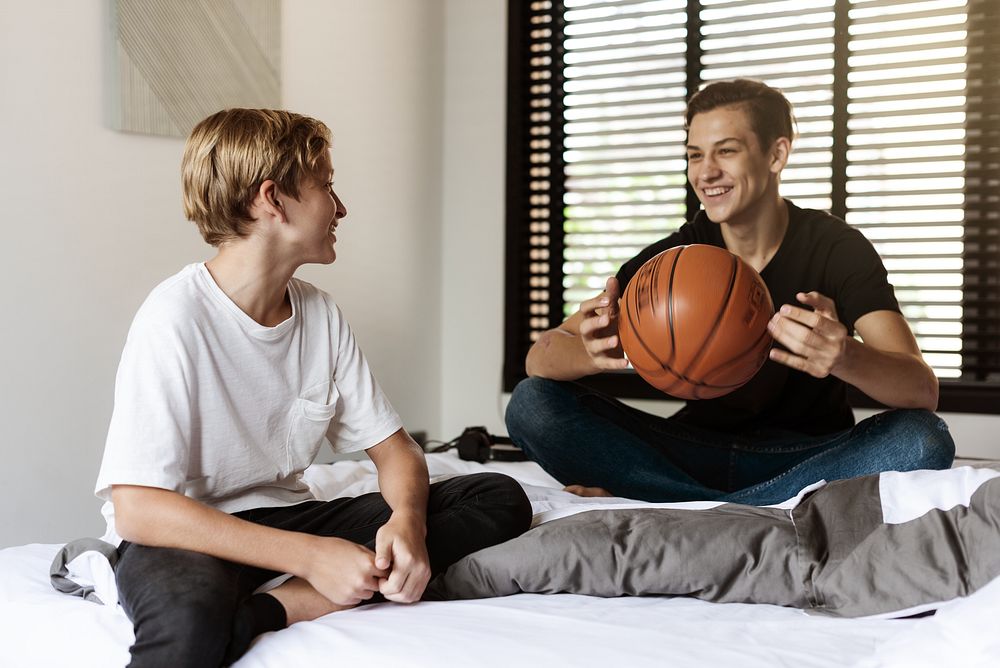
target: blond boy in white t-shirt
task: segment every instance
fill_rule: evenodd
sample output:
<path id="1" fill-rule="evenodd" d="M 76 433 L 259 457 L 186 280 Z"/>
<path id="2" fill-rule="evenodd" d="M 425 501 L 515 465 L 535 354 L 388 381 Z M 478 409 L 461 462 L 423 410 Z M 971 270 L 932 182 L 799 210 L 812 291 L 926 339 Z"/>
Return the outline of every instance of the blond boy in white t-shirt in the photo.
<path id="1" fill-rule="evenodd" d="M 104 499 L 109 541 L 120 545 L 116 573 L 121 603 L 136 627 L 131 666 L 219 666 L 238 660 L 257 634 L 373 600 L 407 603 L 419 600 L 430 577 L 466 554 L 520 534 L 530 523 L 530 506 L 520 486 L 505 476 L 484 473 L 429 485 L 425 460 L 373 377 L 347 323 L 328 294 L 292 276 L 303 263 L 331 264 L 335 259 L 336 230 L 347 210 L 333 189 L 329 129 L 319 121 L 285 111 L 234 109 L 217 113 L 198 124 L 187 141 L 182 166 L 185 212 L 218 253 L 208 262 L 190 265 L 154 289 L 134 318 L 116 380 L 115 406 L 96 492 Z M 315 501 L 300 477 L 326 438 L 339 453 L 364 449 L 377 468 L 381 493 L 327 502 Z M 294 577 L 267 593 L 252 592 L 283 572 Z"/>

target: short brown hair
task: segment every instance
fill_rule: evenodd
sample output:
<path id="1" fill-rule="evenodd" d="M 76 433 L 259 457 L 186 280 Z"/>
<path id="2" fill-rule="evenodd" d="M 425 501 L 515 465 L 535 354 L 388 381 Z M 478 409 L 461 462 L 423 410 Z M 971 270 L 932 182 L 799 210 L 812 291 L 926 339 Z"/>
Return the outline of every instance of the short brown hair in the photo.
<path id="1" fill-rule="evenodd" d="M 196 224 L 207 243 L 216 246 L 225 241 L 248 236 L 252 221 L 249 209 L 260 186 L 266 180 L 273 180 L 283 192 L 297 199 L 303 179 L 317 174 L 330 147 L 331 137 L 329 128 L 319 120 L 282 110 L 236 108 L 220 111 L 199 122 L 192 131 L 186 143 L 181 168 L 185 216 Z"/>
<path id="2" fill-rule="evenodd" d="M 794 134 L 794 118 L 791 105 L 779 89 L 768 86 L 762 82 L 748 79 L 735 79 L 711 83 L 694 94 L 688 102 L 685 113 L 685 129 L 689 129 L 693 119 L 697 114 L 707 112 L 720 107 L 730 107 L 735 106 L 744 108 L 750 118 L 751 127 L 760 142 L 762 150 L 767 150 L 778 137 L 785 137 L 792 141 Z"/>

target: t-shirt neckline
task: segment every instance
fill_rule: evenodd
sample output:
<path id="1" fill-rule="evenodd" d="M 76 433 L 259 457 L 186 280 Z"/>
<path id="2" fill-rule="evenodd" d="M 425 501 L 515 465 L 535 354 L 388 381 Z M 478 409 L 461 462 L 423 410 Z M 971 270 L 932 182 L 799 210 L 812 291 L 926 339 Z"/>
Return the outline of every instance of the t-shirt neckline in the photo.
<path id="1" fill-rule="evenodd" d="M 766 272 L 770 273 L 772 267 L 779 266 L 779 262 L 783 257 L 786 252 L 786 248 L 791 245 L 791 239 L 797 227 L 796 222 L 798 218 L 795 211 L 798 208 L 790 201 L 783 198 L 788 216 L 788 222 L 783 236 L 778 248 L 768 262 L 759 272 L 762 276 Z"/>
<path id="2" fill-rule="evenodd" d="M 243 311 L 218 285 L 204 262 L 196 264 L 197 272 L 209 293 L 225 308 L 244 331 L 258 339 L 272 340 L 280 338 L 292 329 L 299 316 L 298 295 L 294 287 L 294 281 L 289 281 L 287 289 L 292 312 L 289 317 L 277 325 L 270 327 L 260 324 Z"/>
<path id="3" fill-rule="evenodd" d="M 783 198 L 788 214 L 788 224 L 778 248 L 762 269 L 758 272 L 762 277 L 765 273 L 769 273 L 772 267 L 777 266 L 777 262 L 781 259 L 791 239 L 796 222 L 797 216 L 795 211 L 798 207 L 786 198 Z M 721 247 L 727 250 L 729 250 L 725 243 L 725 239 L 722 234 L 721 225 L 712 223 L 715 230 L 716 237 Z M 704 214 L 704 209 L 699 212 Z"/>

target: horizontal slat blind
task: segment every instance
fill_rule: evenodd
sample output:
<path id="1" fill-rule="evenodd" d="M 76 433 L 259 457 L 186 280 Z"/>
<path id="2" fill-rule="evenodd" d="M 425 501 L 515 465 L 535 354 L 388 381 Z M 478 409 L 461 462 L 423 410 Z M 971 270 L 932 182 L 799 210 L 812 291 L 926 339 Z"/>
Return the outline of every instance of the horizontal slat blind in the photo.
<path id="1" fill-rule="evenodd" d="M 561 322 L 562 295 L 559 290 L 562 275 L 563 167 L 562 157 L 563 77 L 563 4 L 554 0 L 532 0 L 519 13 L 519 40 L 514 40 L 525 53 L 526 61 L 518 70 L 520 77 L 510 94 L 509 113 L 524 122 L 507 140 L 522 142 L 519 153 L 527 158 L 515 168 L 508 166 L 508 199 L 522 203 L 516 211 L 508 211 L 508 217 L 514 216 L 519 233 L 508 251 L 509 256 L 524 259 L 517 287 L 518 299 L 508 301 L 508 316 L 527 326 L 512 330 L 508 325 L 508 338 L 516 336 L 518 354 L 524 354 L 539 334 Z M 519 189 L 526 184 L 527 192 Z"/>
<path id="2" fill-rule="evenodd" d="M 850 4 L 846 220 L 867 235 L 883 258 L 902 309 L 912 327 L 926 359 L 940 377 L 960 378 L 962 366 L 962 291 L 966 96 L 966 0 L 852 0 Z M 929 156 L 924 144 L 934 142 Z"/>
<path id="3" fill-rule="evenodd" d="M 1000 3 L 995 0 L 969 0 L 968 24 L 969 69 L 967 74 L 965 246 L 963 335 L 964 351 L 963 380 L 970 382 L 992 382 L 1000 385 Z"/>
<path id="4" fill-rule="evenodd" d="M 782 90 L 793 106 L 797 123 L 797 135 L 790 160 L 782 175 L 781 193 L 803 207 L 829 210 L 831 206 L 833 111 L 832 103 L 834 71 L 833 47 L 834 25 L 834 0 L 815 0 L 809 3 L 768 0 L 702 0 L 701 22 L 702 79 L 706 82 L 723 79 L 742 78 L 758 79 Z"/>
<path id="5" fill-rule="evenodd" d="M 645 246 L 669 234 L 684 222 L 686 188 L 683 113 L 686 93 L 686 42 L 687 0 L 651 0 L 644 2 L 610 2 L 590 0 L 565 0 L 565 197 L 563 283 L 564 317 L 577 310 L 580 301 L 592 296 L 604 288 L 604 280 Z"/>

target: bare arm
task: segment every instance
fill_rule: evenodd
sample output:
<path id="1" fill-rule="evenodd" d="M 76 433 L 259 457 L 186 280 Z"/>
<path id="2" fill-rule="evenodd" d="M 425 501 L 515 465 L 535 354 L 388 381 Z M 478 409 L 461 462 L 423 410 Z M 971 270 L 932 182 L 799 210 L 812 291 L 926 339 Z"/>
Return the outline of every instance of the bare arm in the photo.
<path id="1" fill-rule="evenodd" d="M 579 310 L 558 327 L 545 331 L 530 349 L 526 361 L 527 375 L 560 380 L 574 380 L 606 370 L 623 369 L 627 366 L 618 335 L 619 302 L 620 294 L 617 279 L 609 277 L 604 291 L 594 298 L 581 303 Z"/>
<path id="2" fill-rule="evenodd" d="M 868 313 L 857 320 L 855 327 L 863 342 L 847 335 L 847 329 L 838 321 L 833 301 L 818 293 L 799 293 L 799 301 L 813 307 L 812 311 L 789 305 L 782 306 L 769 324 L 770 333 L 789 350 L 771 349 L 771 359 L 818 377 L 832 375 L 853 385 L 877 401 L 894 408 L 921 408 L 936 411 L 938 400 L 938 381 L 931 368 L 924 362 L 915 339 L 906 322 L 899 313 L 884 310 Z"/>
<path id="3" fill-rule="evenodd" d="M 425 523 L 426 518 L 429 484 L 429 474 L 422 450 L 402 428 L 383 441 L 366 451 L 376 467 L 378 473 L 379 485 L 382 495 L 395 514 L 411 516 Z"/>
<path id="4" fill-rule="evenodd" d="M 316 536 L 262 526 L 227 514 L 170 490 L 132 485 L 113 485 L 112 492 L 117 532 L 126 540 L 147 546 L 180 548 L 206 554 L 230 561 L 293 574 L 306 580 L 329 600 L 341 605 L 353 605 L 371 597 L 387 573 L 375 566 L 375 554 L 362 546 L 337 538 Z"/>
<path id="5" fill-rule="evenodd" d="M 890 311 L 877 311 L 865 315 L 857 321 L 856 328 L 864 343 L 852 338 L 848 339 L 843 361 L 835 371 L 836 376 L 857 387 L 871 397 L 888 406 L 898 408 L 921 408 L 931 411 L 937 410 L 939 394 L 939 382 L 932 369 L 924 361 L 909 326 L 900 314 Z"/>
<path id="6" fill-rule="evenodd" d="M 407 603 L 419 600 L 429 580 L 431 574 L 426 544 L 426 528 L 429 487 L 429 476 L 423 452 L 404 430 L 400 429 L 388 438 L 366 451 L 377 468 L 380 491 L 392 511 L 389 521 L 376 533 L 376 567 L 389 570 L 389 577 L 380 582 L 380 591 L 388 600 Z"/>

